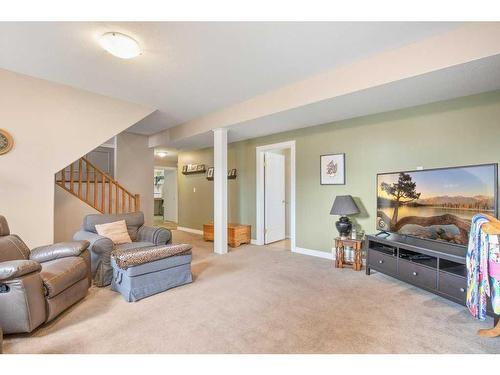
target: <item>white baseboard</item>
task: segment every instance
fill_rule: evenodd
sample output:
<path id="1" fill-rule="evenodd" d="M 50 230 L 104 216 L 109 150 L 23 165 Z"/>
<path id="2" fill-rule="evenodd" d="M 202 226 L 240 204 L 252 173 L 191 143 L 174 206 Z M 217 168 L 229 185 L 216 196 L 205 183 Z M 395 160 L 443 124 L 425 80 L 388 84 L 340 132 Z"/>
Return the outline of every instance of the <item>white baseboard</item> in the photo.
<path id="1" fill-rule="evenodd" d="M 332 252 L 328 252 L 316 250 L 308 249 L 304 248 L 296 247 L 294 251 L 293 252 L 299 253 L 305 255 L 313 256 L 331 260 L 335 260 L 333 249 L 332 248 Z M 366 259 L 364 257 L 362 260 L 362 263 L 365 267 L 366 263 Z"/>
<path id="2" fill-rule="evenodd" d="M 203 231 L 201 230 L 194 229 L 185 227 L 178 226 L 177 229 L 178 230 L 190 233 L 196 234 L 203 235 Z"/>
<path id="3" fill-rule="evenodd" d="M 258 241 L 255 239 L 251 239 L 251 244 L 254 245 L 259 245 Z"/>
<path id="4" fill-rule="evenodd" d="M 298 253 L 305 255 L 313 256 L 322 258 L 332 260 L 334 259 L 333 255 L 331 252 L 327 252 L 316 250 L 309 249 L 297 247 L 296 246 L 294 251 L 293 249 L 293 252 Z"/>
<path id="5" fill-rule="evenodd" d="M 362 262 L 363 266 L 366 266 L 366 258 L 362 258 Z M 335 258 L 335 254 L 334 256 L 335 252 L 335 250 L 336 249 L 332 248 L 332 256 L 334 260 Z"/>

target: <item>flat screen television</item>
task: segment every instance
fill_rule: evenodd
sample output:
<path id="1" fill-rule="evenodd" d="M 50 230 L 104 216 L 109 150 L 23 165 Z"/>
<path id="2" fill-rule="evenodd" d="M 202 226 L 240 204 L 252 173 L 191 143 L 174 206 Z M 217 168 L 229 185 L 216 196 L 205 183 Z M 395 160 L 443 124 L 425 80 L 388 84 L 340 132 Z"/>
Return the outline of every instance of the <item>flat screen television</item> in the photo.
<path id="1" fill-rule="evenodd" d="M 497 217 L 497 164 L 490 164 L 433 169 L 377 174 L 377 230 L 413 236 L 426 239 L 446 242 L 452 244 L 465 246 L 468 242 L 471 220 L 476 213 L 484 213 Z"/>

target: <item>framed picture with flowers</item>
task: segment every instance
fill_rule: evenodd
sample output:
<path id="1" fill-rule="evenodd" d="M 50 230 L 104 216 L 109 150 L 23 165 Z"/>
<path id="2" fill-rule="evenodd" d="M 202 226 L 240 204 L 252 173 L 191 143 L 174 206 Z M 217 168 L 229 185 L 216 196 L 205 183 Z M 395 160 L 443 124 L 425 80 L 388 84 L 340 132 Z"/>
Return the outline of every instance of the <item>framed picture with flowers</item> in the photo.
<path id="1" fill-rule="evenodd" d="M 339 154 L 320 155 L 320 185 L 345 185 L 345 156 L 344 152 Z"/>

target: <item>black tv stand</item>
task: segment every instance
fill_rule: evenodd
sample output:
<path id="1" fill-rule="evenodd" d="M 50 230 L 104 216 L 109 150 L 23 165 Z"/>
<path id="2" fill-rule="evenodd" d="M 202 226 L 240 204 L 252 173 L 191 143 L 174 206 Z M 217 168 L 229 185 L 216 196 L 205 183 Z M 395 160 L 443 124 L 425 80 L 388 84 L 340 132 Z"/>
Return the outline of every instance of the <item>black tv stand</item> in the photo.
<path id="1" fill-rule="evenodd" d="M 366 264 L 366 274 L 370 276 L 371 270 L 375 270 L 411 284 L 465 306 L 467 285 L 466 278 L 466 247 L 435 241 L 431 241 L 414 237 L 384 232 L 375 235 L 367 235 L 366 240 L 367 257 Z M 489 303 L 488 314 L 494 316 Z M 383 233 L 387 236 L 379 236 Z"/>

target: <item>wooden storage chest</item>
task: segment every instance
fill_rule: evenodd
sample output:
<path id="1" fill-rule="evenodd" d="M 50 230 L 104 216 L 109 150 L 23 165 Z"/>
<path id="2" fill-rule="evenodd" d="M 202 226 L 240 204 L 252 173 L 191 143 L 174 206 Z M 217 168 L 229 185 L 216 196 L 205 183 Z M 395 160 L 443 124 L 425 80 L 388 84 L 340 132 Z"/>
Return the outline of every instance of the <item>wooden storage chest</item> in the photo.
<path id="1" fill-rule="evenodd" d="M 251 237 L 251 225 L 247 225 L 232 223 L 228 223 L 228 242 L 229 246 L 233 247 L 237 247 L 243 244 L 249 244 Z M 204 224 L 203 229 L 203 237 L 205 241 L 214 241 L 214 226 L 213 222 L 208 224 Z"/>

